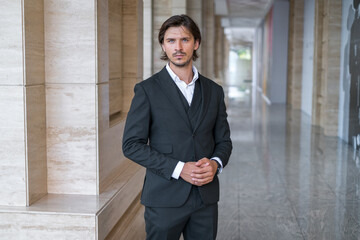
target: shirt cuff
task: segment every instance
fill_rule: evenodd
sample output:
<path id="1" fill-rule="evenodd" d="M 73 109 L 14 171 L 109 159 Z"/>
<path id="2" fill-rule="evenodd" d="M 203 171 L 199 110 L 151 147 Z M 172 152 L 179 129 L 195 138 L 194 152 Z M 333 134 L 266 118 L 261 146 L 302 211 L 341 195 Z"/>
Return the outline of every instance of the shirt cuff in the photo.
<path id="1" fill-rule="evenodd" d="M 176 166 L 172 174 L 172 178 L 177 179 L 179 179 L 179 177 L 183 168 L 185 164 L 184 162 L 179 161 Z"/>
<path id="2" fill-rule="evenodd" d="M 217 161 L 220 165 L 221 167 L 219 169 L 219 173 L 221 173 L 223 169 L 223 165 L 221 159 L 217 157 L 212 157 L 211 160 L 213 160 Z"/>

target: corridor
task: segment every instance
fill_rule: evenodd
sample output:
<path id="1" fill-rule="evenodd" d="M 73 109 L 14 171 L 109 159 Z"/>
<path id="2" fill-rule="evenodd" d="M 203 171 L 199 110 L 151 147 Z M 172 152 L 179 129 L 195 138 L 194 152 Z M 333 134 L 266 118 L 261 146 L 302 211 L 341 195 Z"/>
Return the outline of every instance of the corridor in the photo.
<path id="1" fill-rule="evenodd" d="M 360 201 L 360 167 L 359 154 L 354 154 L 352 148 L 337 137 L 325 137 L 319 128 L 311 126 L 311 119 L 300 111 L 288 110 L 284 104 L 267 106 L 260 96 L 251 100 L 251 95 L 237 90 L 231 86 L 228 90 L 228 112 L 234 149 L 229 163 L 220 176 L 221 188 L 221 196 L 219 204 L 219 221 L 218 240 L 234 239 L 265 240 L 322 239 L 360 239 L 360 217 L 359 213 Z"/>

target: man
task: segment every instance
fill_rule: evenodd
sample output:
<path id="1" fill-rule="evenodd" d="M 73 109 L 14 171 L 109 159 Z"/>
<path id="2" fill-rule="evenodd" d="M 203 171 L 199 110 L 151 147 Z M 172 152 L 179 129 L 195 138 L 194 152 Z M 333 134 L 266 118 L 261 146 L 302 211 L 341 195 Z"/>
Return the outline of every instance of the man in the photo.
<path id="1" fill-rule="evenodd" d="M 198 57 L 196 51 L 199 47 L 201 40 L 200 31 L 192 19 L 185 15 L 176 15 L 165 21 L 160 29 L 158 39 L 164 53 L 162 60 L 168 60 L 168 64 L 162 70 L 151 77 L 135 86 L 135 94 L 128 114 L 123 137 L 123 151 L 125 156 L 146 168 L 146 174 L 141 199 L 142 204 L 145 205 L 145 218 L 147 239 L 179 239 L 182 232 L 185 240 L 198 240 L 215 239 L 217 231 L 217 203 L 219 199 L 219 184 L 217 174 L 227 164 L 232 148 L 223 91 L 219 85 L 199 74 L 197 70 L 193 65 L 193 61 Z"/>

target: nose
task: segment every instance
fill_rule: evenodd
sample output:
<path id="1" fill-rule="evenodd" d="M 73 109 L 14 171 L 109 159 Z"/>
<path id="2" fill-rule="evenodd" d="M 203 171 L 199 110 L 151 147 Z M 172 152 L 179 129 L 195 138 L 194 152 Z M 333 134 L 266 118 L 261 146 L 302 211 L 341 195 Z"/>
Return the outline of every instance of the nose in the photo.
<path id="1" fill-rule="evenodd" d="M 181 41 L 177 41 L 176 43 L 175 50 L 178 51 L 182 50 L 182 45 Z"/>

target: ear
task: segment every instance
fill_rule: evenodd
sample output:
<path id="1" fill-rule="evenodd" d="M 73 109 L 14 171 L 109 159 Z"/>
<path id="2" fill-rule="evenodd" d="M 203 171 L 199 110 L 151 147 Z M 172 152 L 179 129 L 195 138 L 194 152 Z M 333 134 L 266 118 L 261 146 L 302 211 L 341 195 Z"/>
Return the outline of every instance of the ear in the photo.
<path id="1" fill-rule="evenodd" d="M 166 52 L 165 49 L 164 44 L 161 44 L 162 49 L 165 53 Z"/>
<path id="2" fill-rule="evenodd" d="M 194 50 L 197 50 L 198 49 L 200 44 L 199 45 L 199 40 L 196 40 L 194 44 Z"/>

